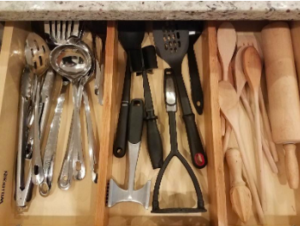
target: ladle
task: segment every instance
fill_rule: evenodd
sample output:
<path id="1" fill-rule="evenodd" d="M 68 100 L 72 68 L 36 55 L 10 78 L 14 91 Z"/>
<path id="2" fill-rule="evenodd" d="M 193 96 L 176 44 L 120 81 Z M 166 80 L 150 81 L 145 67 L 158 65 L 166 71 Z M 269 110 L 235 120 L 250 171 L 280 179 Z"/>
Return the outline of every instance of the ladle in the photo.
<path id="1" fill-rule="evenodd" d="M 84 178 L 85 174 L 85 165 L 83 160 L 83 156 L 81 138 L 81 128 L 79 115 L 81 99 L 80 91 L 80 80 L 86 76 L 90 71 L 92 67 L 92 58 L 91 51 L 87 45 L 77 38 L 72 37 L 68 40 L 67 44 L 56 47 L 50 54 L 50 61 L 51 65 L 56 72 L 70 81 L 73 87 L 73 98 L 74 108 L 71 128 L 68 143 L 68 147 L 59 179 L 59 186 L 63 189 L 68 189 L 70 185 L 72 174 L 76 180 L 80 180 Z"/>

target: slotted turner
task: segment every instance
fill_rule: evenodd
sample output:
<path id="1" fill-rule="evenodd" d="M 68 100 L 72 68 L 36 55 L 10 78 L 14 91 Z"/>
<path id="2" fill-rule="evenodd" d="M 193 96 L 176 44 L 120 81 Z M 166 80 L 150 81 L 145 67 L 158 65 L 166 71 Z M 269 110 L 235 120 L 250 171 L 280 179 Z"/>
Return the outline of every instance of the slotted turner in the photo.
<path id="1" fill-rule="evenodd" d="M 173 69 L 177 86 L 185 124 L 187 132 L 189 146 L 194 166 L 198 168 L 202 168 L 206 166 L 207 162 L 207 158 L 203 148 L 197 127 L 195 121 L 195 117 L 192 111 L 190 103 L 188 97 L 181 72 L 182 66 L 181 68 L 182 62 L 184 57 L 187 52 L 189 44 L 189 34 L 188 27 L 186 22 L 164 21 L 158 21 L 153 23 L 153 31 L 155 43 L 157 50 L 158 55 L 169 64 L 169 66 Z"/>

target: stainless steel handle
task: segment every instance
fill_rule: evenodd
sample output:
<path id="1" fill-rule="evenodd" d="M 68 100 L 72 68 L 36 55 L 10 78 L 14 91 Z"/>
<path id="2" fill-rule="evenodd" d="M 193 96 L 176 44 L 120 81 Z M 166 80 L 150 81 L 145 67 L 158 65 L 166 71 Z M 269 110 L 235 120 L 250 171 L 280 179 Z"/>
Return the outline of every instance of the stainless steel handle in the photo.
<path id="1" fill-rule="evenodd" d="M 47 121 L 48 119 L 51 107 L 51 105 L 52 93 L 55 80 L 55 75 L 53 70 L 51 69 L 49 69 L 46 74 L 44 82 L 42 88 L 41 93 L 42 107 L 40 125 L 41 136 L 40 136 L 42 141 L 44 136 Z"/>
<path id="2" fill-rule="evenodd" d="M 36 185 L 38 185 L 42 183 L 44 179 L 44 173 L 43 169 L 42 162 L 40 147 L 40 138 L 39 133 L 40 135 L 39 118 L 39 113 L 40 93 L 40 81 L 35 81 L 39 84 L 37 84 L 37 89 L 35 102 L 34 111 L 34 120 L 33 124 L 34 128 L 34 140 L 33 147 L 32 166 L 32 182 Z M 38 78 L 35 79 L 38 80 Z"/>
<path id="3" fill-rule="evenodd" d="M 74 125 L 73 119 L 74 117 L 74 110 L 73 112 L 71 124 L 68 141 L 68 145 L 67 148 L 63 162 L 61 170 L 58 181 L 58 185 L 60 189 L 64 190 L 68 190 L 70 188 L 72 179 L 73 172 L 72 163 L 73 148 L 74 144 L 73 131 L 72 133 Z"/>
<path id="4" fill-rule="evenodd" d="M 55 108 L 54 116 L 52 120 L 50 129 L 45 149 L 43 165 L 44 169 L 45 178 L 43 182 L 40 186 L 40 187 L 39 191 L 42 196 L 47 196 L 49 193 L 51 188 L 53 176 L 54 165 L 55 155 L 57 147 L 58 135 L 60 126 L 61 116 L 63 110 L 63 106 L 64 104 L 66 91 L 68 86 L 68 82 L 64 82 L 62 88 L 61 93 L 57 100 L 57 104 Z"/>
<path id="5" fill-rule="evenodd" d="M 91 113 L 88 95 L 85 89 L 83 92 L 83 100 L 85 109 L 86 121 L 87 132 L 88 142 L 88 148 L 89 152 L 90 164 L 91 169 L 92 177 L 93 182 L 97 183 L 98 174 L 97 173 L 96 168 L 97 160 L 96 162 L 95 148 L 95 144 L 93 130 L 93 126 L 92 122 Z"/>
<path id="6" fill-rule="evenodd" d="M 73 85 L 73 90 L 74 106 L 74 126 L 72 131 L 74 138 L 73 143 L 74 141 L 73 159 L 72 163 L 73 169 L 73 175 L 74 179 L 78 180 L 82 180 L 85 176 L 85 166 L 82 147 L 81 137 L 81 133 L 80 112 L 80 108 L 82 99 L 83 89 L 84 87 L 81 83 L 79 86 L 75 85 Z"/>

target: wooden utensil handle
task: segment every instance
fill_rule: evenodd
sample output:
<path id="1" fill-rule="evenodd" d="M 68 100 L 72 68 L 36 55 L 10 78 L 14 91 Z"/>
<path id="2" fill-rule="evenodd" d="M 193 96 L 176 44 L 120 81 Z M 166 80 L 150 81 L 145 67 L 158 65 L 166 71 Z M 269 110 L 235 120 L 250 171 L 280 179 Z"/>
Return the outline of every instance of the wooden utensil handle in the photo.
<path id="1" fill-rule="evenodd" d="M 290 188 L 295 189 L 297 189 L 299 185 L 299 170 L 297 158 L 296 153 L 296 145 L 294 144 L 285 144 L 287 145 L 283 145 L 283 147 L 285 151 L 285 158 L 286 172 L 288 181 Z"/>
<path id="2" fill-rule="evenodd" d="M 240 153 L 237 149 L 236 149 L 233 148 L 226 151 L 226 158 L 228 166 L 230 171 L 231 179 L 231 187 L 242 185 L 245 185 L 245 182 L 243 181 L 242 174 L 242 161 Z"/>
<path id="3" fill-rule="evenodd" d="M 263 122 L 265 129 L 267 137 L 270 147 L 271 152 L 275 162 L 278 162 L 278 154 L 276 150 L 276 147 L 271 134 L 271 129 L 270 124 L 267 113 L 263 97 L 262 91 L 260 88 L 259 98 L 259 102 L 262 115 L 263 121 Z"/>
<path id="4" fill-rule="evenodd" d="M 241 138 L 240 133 L 241 132 L 236 130 L 234 131 L 237 139 L 238 144 L 240 148 L 240 152 L 244 165 L 245 170 L 245 174 L 246 180 L 249 186 L 250 192 L 251 190 L 252 195 L 257 211 L 260 223 L 262 223 L 263 225 L 264 219 L 264 214 L 260 201 L 257 190 L 256 186 L 255 186 L 253 178 L 251 174 L 250 167 L 249 165 L 247 156 L 246 156 L 244 144 L 242 139 Z"/>

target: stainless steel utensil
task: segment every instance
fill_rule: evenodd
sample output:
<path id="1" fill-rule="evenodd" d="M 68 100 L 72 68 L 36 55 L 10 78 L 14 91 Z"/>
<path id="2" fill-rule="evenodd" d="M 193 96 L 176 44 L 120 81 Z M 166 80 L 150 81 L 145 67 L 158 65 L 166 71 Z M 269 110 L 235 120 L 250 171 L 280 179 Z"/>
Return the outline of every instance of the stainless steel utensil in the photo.
<path id="1" fill-rule="evenodd" d="M 84 178 L 85 174 L 85 167 L 82 150 L 81 135 L 80 133 L 81 129 L 79 114 L 80 109 L 81 97 L 80 93 L 81 81 L 82 78 L 88 75 L 92 67 L 93 63 L 91 51 L 87 45 L 80 40 L 76 38 L 70 38 L 67 43 L 67 44 L 56 47 L 51 53 L 50 58 L 51 65 L 56 72 L 62 76 L 66 78 L 72 83 L 73 87 L 73 92 L 74 110 L 73 114 L 74 120 L 72 123 L 71 130 L 69 138 L 68 150 L 65 156 L 62 169 L 59 180 L 59 186 L 64 189 L 68 189 L 70 185 L 71 180 L 70 175 L 71 175 L 70 170 L 73 169 L 73 175 L 75 179 L 80 180 Z M 72 155 L 72 167 L 70 167 L 70 158 Z"/>
<path id="2" fill-rule="evenodd" d="M 25 183 L 25 177 L 24 173 L 25 169 L 25 148 L 26 144 L 27 122 L 27 118 L 29 114 L 30 105 L 32 100 L 32 94 L 33 88 L 32 86 L 33 74 L 28 67 L 25 67 L 22 74 L 21 83 L 20 97 L 19 110 L 19 116 L 18 139 L 18 152 L 17 156 L 16 177 L 16 203 L 17 207 L 21 208 L 25 208 L 28 195 L 29 195 L 31 183 L 31 173 L 30 171 L 27 177 L 26 184 Z"/>
<path id="3" fill-rule="evenodd" d="M 45 149 L 43 163 L 45 178 L 42 184 L 40 184 L 39 191 L 42 196 L 48 196 L 50 192 L 52 185 L 54 167 L 54 163 L 57 146 L 58 136 L 60 125 L 61 114 L 62 114 L 64 102 L 65 100 L 65 96 L 69 82 L 69 81 L 63 78 L 63 82 L 61 92 L 57 100 L 57 103 L 55 109 L 54 115 L 52 120 L 48 137 Z"/>
<path id="4" fill-rule="evenodd" d="M 53 88 L 55 80 L 55 74 L 53 70 L 51 69 L 49 69 L 46 74 L 45 77 L 41 91 L 40 113 L 40 122 L 41 140 L 43 140 L 45 130 L 51 107 L 51 103 Z"/>
<path id="5" fill-rule="evenodd" d="M 79 37 L 80 35 L 80 22 L 78 21 L 45 21 L 44 24 L 44 29 L 45 33 L 49 35 L 50 38 L 52 43 L 56 45 L 61 45 L 66 44 L 68 43 L 68 39 L 72 36 Z"/>
<path id="6" fill-rule="evenodd" d="M 44 174 L 42 164 L 41 154 L 40 147 L 40 137 L 39 120 L 38 122 L 39 114 L 40 92 L 42 77 L 49 67 L 50 66 L 49 61 L 49 54 L 50 52 L 48 47 L 44 40 L 38 35 L 34 33 L 29 33 L 26 40 L 25 52 L 25 56 L 27 64 L 35 75 L 35 81 L 37 89 L 36 89 L 34 109 L 34 142 L 33 146 L 32 167 L 32 182 L 37 185 L 41 183 L 44 179 Z"/>
<path id="7" fill-rule="evenodd" d="M 95 146 L 93 130 L 93 126 L 92 122 L 91 115 L 89 100 L 86 90 L 84 90 L 83 95 L 83 100 L 85 109 L 86 121 L 87 130 L 88 140 L 88 146 L 90 162 L 90 166 L 92 175 L 92 179 L 94 183 L 97 183 L 98 175 L 96 167 L 97 163 L 97 161 L 95 153 Z"/>

